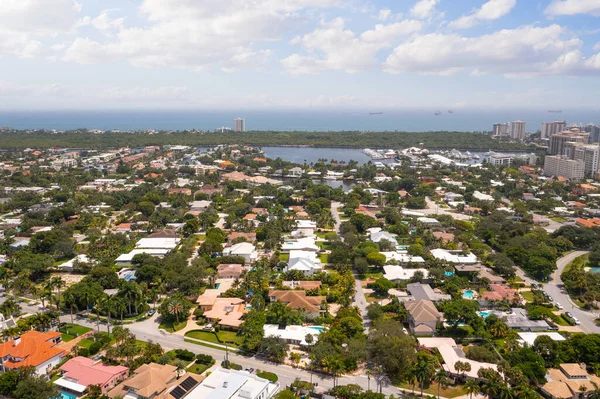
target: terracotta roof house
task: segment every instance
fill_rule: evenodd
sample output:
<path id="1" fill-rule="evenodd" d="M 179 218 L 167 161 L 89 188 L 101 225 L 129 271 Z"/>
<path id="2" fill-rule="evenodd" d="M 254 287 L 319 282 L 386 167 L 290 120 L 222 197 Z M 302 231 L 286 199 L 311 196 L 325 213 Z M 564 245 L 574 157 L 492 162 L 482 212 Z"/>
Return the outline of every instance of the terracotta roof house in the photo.
<path id="1" fill-rule="evenodd" d="M 183 398 L 204 379 L 192 373 L 189 373 L 178 379 L 177 367 L 170 365 L 162 365 L 154 363 L 149 364 L 145 364 L 136 369 L 131 377 L 118 385 L 106 394 L 110 398 L 114 398 L 119 397 L 135 399 L 166 399 Z M 177 396 L 172 394 L 177 392 Z"/>
<path id="2" fill-rule="evenodd" d="M 559 365 L 559 369 L 548 369 L 546 377 L 547 383 L 542 386 L 541 390 L 545 397 L 552 399 L 582 399 L 587 397 L 587 393 L 596 390 L 600 383 L 600 377 L 595 375 L 591 375 L 580 365 L 576 363 L 564 363 Z"/>
<path id="3" fill-rule="evenodd" d="M 521 298 L 516 290 L 512 289 L 506 285 L 498 284 L 489 284 L 490 291 L 485 292 L 479 296 L 478 300 L 480 303 L 484 302 L 499 301 L 506 300 L 510 302 L 519 302 Z"/>
<path id="4" fill-rule="evenodd" d="M 203 306 L 203 308 L 211 308 L 203 313 L 203 316 L 210 322 L 214 322 L 219 319 L 219 324 L 223 327 L 227 327 L 231 329 L 238 329 L 242 322 L 241 318 L 247 313 L 245 301 L 243 299 L 235 298 L 217 298 L 211 306 Z"/>
<path id="5" fill-rule="evenodd" d="M 285 304 L 289 307 L 296 310 L 302 311 L 306 316 L 314 318 L 319 316 L 322 311 L 320 305 L 327 298 L 323 296 L 307 296 L 305 291 L 275 290 L 269 291 L 269 297 L 271 302 L 279 301 Z"/>
<path id="6" fill-rule="evenodd" d="M 426 300 L 417 300 L 415 301 L 405 302 L 405 307 L 408 312 L 409 329 L 412 334 L 417 335 L 430 335 L 434 334 L 437 328 L 437 324 L 442 321 L 442 317 L 432 301 Z"/>
<path id="7" fill-rule="evenodd" d="M 239 278 L 246 269 L 243 265 L 239 264 L 221 264 L 217 266 L 217 274 L 218 278 Z"/>
<path id="8" fill-rule="evenodd" d="M 252 243 L 256 241 L 256 233 L 251 233 L 235 232 L 231 232 L 227 238 L 228 243 L 230 244 L 236 239 L 241 237 L 245 238 L 247 242 Z"/>
<path id="9" fill-rule="evenodd" d="M 434 231 L 436 232 L 432 232 L 433 236 L 437 239 L 442 241 L 442 243 L 446 243 L 454 241 L 455 236 L 453 235 L 455 234 L 439 231 Z"/>
<path id="10" fill-rule="evenodd" d="M 600 225 L 600 219 L 596 218 L 588 219 L 581 219 L 581 218 L 576 220 L 576 225 L 589 228 L 595 227 Z"/>
<path id="11" fill-rule="evenodd" d="M 46 375 L 48 371 L 57 365 L 66 354 L 64 350 L 57 348 L 56 344 L 61 342 L 62 333 L 51 331 L 44 333 L 33 330 L 25 333 L 19 337 L 8 341 L 0 345 L 0 357 L 1 361 L 0 370 L 4 372 L 10 369 L 30 366 L 35 368 L 37 374 L 41 376 Z"/>
<path id="12" fill-rule="evenodd" d="M 284 287 L 288 287 L 292 289 L 297 289 L 310 290 L 314 289 L 319 288 L 321 287 L 322 283 L 321 281 L 283 281 L 282 284 Z"/>
<path id="13" fill-rule="evenodd" d="M 72 393 L 78 396 L 85 392 L 88 387 L 92 385 L 98 385 L 103 393 L 106 393 L 120 382 L 128 377 L 129 370 L 127 367 L 119 366 L 111 366 L 95 360 L 85 357 L 79 356 L 69 360 L 60 367 L 61 373 L 61 377 L 53 383 L 68 393 Z"/>

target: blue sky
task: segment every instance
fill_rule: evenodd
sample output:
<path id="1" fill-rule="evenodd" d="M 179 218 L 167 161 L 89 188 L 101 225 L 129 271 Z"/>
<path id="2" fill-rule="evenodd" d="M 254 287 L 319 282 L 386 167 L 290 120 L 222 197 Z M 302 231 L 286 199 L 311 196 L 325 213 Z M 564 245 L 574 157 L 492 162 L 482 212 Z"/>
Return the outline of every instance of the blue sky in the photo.
<path id="1" fill-rule="evenodd" d="M 0 107 L 7 109 L 293 109 L 484 108 L 597 108 L 600 89 L 600 0 L 158 0 L 0 0 Z"/>

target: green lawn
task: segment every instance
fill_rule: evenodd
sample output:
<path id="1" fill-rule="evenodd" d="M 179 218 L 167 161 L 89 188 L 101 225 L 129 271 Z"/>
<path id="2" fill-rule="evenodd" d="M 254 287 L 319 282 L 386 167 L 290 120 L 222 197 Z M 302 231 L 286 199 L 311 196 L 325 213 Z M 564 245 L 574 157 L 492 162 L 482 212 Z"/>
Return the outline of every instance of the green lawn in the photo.
<path id="1" fill-rule="evenodd" d="M 562 217 L 554 217 L 550 218 L 550 219 L 558 223 L 564 223 L 568 221 L 568 220 Z"/>
<path id="2" fill-rule="evenodd" d="M 256 374 L 258 377 L 266 379 L 274 383 L 278 381 L 278 376 L 275 374 L 270 372 L 262 371 L 258 370 Z"/>
<path id="3" fill-rule="evenodd" d="M 218 333 L 199 330 L 193 330 L 186 333 L 185 336 L 187 337 L 196 339 L 222 345 L 226 343 L 237 346 L 241 345 L 242 341 L 242 337 L 238 336 L 235 332 L 227 331 L 219 331 Z"/>
<path id="4" fill-rule="evenodd" d="M 81 347 L 86 348 L 90 349 L 89 348 L 95 341 L 91 339 L 85 339 L 81 341 L 77 344 Z"/>
<path id="5" fill-rule="evenodd" d="M 522 291 L 521 293 L 520 291 L 521 296 L 527 301 L 529 302 L 533 302 L 534 296 L 533 292 L 529 291 Z"/>
<path id="6" fill-rule="evenodd" d="M 461 386 L 448 386 L 446 387 L 442 386 L 440 390 L 440 396 L 448 398 L 452 398 L 465 395 L 467 394 L 466 390 Z M 425 394 L 432 395 L 436 397 L 438 392 L 437 389 L 438 388 L 436 383 L 432 383 L 429 388 L 424 389 L 423 392 Z M 407 389 L 412 391 L 413 385 L 406 383 L 404 383 L 398 386 L 401 388 Z M 420 391 L 419 384 L 416 384 L 415 389 L 415 395 L 419 397 Z"/>
<path id="7" fill-rule="evenodd" d="M 188 371 L 199 375 L 203 373 L 209 368 L 212 366 L 205 364 L 195 363 L 191 366 L 187 368 Z"/>
<path id="8" fill-rule="evenodd" d="M 289 254 L 280 254 L 279 257 L 280 261 L 283 262 L 288 262 L 289 260 Z"/>
<path id="9" fill-rule="evenodd" d="M 324 264 L 328 263 L 328 254 L 321 254 L 320 256 L 320 260 L 322 264 Z"/>
<path id="10" fill-rule="evenodd" d="M 331 248 L 331 244 L 328 242 L 317 241 L 316 244 L 319 248 L 326 250 L 330 249 Z"/>
<path id="11" fill-rule="evenodd" d="M 76 337 L 70 334 L 63 333 L 62 336 L 62 341 L 64 342 L 68 342 L 76 338 Z"/>
<path id="12" fill-rule="evenodd" d="M 171 333 L 178 331 L 186 327 L 187 323 L 187 320 L 184 321 L 179 323 L 179 324 L 171 322 L 161 322 L 159 326 L 159 329 L 163 329 Z"/>
<path id="13" fill-rule="evenodd" d="M 91 331 L 91 328 L 90 328 L 76 324 L 68 324 L 63 328 L 62 327 L 61 332 L 63 332 L 67 334 L 75 336 L 79 336 Z"/>

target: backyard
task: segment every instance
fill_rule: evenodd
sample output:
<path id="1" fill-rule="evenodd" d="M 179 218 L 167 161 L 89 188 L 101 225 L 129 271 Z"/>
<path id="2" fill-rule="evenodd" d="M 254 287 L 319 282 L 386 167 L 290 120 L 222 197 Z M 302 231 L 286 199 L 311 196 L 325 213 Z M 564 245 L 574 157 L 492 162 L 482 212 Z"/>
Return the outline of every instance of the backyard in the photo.
<path id="1" fill-rule="evenodd" d="M 59 330 L 62 334 L 62 339 L 64 342 L 68 342 L 92 330 L 90 328 L 75 324 L 68 324 Z"/>
<path id="2" fill-rule="evenodd" d="M 198 330 L 193 330 L 186 333 L 185 336 L 188 337 L 217 344 L 224 345 L 225 343 L 236 346 L 240 346 L 242 342 L 242 337 L 238 336 L 235 332 L 229 331 L 225 331 L 213 332 Z"/>

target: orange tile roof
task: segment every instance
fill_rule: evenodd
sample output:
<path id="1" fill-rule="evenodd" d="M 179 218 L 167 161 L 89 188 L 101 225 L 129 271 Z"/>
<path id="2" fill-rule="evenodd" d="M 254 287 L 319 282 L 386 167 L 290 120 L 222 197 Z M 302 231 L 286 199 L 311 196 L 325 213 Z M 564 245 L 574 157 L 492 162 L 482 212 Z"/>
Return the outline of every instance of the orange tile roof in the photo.
<path id="1" fill-rule="evenodd" d="M 21 335 L 20 341 L 16 346 L 14 340 L 10 340 L 0 345 L 0 357 L 4 358 L 8 356 L 15 359 L 23 359 L 21 360 L 10 360 L 4 361 L 3 366 L 9 368 L 15 368 L 31 366 L 36 367 L 45 362 L 57 356 L 66 354 L 65 351 L 55 347 L 56 343 L 49 341 L 61 337 L 61 333 L 53 331 L 43 333 L 33 330 Z"/>
<path id="2" fill-rule="evenodd" d="M 600 225 L 600 219 L 596 218 L 592 218 L 594 219 L 578 219 L 576 220 L 576 224 L 581 226 L 591 228 Z"/>
<path id="3" fill-rule="evenodd" d="M 316 312 L 320 311 L 320 303 L 327 298 L 323 296 L 307 296 L 305 291 L 274 290 L 269 292 L 269 296 L 274 298 L 279 301 L 294 309 L 303 309 L 307 312 Z"/>

